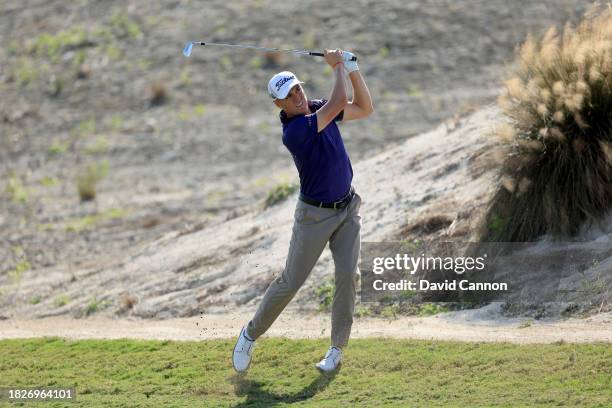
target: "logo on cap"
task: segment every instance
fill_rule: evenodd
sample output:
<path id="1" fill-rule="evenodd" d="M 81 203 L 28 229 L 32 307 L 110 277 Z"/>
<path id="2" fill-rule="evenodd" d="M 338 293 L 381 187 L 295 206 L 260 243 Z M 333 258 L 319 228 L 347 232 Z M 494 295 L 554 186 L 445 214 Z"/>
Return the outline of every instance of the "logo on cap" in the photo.
<path id="1" fill-rule="evenodd" d="M 280 90 L 280 89 L 285 83 L 290 81 L 296 77 L 293 76 L 288 76 L 290 77 L 285 77 L 276 82 L 276 84 L 275 84 L 277 92 Z"/>

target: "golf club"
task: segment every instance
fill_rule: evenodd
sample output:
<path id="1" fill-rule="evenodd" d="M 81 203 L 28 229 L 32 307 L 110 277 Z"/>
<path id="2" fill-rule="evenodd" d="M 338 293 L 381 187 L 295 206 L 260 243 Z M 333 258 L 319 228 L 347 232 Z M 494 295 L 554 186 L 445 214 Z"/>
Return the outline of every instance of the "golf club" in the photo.
<path id="1" fill-rule="evenodd" d="M 270 48 L 258 46 L 249 45 L 231 44 L 217 43 L 203 42 L 196 42 L 192 41 L 192 42 L 187 43 L 183 50 L 183 54 L 187 57 L 191 56 L 192 50 L 194 45 L 211 46 L 234 47 L 232 48 L 252 49 L 273 52 L 288 52 L 303 55 L 318 56 L 323 57 L 324 53 L 319 52 L 315 52 L 304 50 L 296 50 L 286 49 Z M 357 61 L 357 57 L 353 56 L 350 61 Z"/>

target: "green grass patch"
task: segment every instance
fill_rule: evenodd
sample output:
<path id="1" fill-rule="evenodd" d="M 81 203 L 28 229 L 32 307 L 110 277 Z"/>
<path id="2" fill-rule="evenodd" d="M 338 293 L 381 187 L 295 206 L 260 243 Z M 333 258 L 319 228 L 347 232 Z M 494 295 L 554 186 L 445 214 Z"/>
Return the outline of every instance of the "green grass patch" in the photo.
<path id="1" fill-rule="evenodd" d="M 45 77 L 50 73 L 50 66 L 46 63 L 42 63 L 38 64 L 30 59 L 23 57 L 17 61 L 13 67 L 13 74 L 18 85 L 22 87 L 36 83 L 40 78 Z"/>
<path id="2" fill-rule="evenodd" d="M 59 180 L 57 178 L 45 176 L 40 180 L 40 184 L 45 187 L 51 187 L 56 186 L 59 182 Z"/>
<path id="3" fill-rule="evenodd" d="M 99 163 L 91 163 L 84 168 L 82 172 L 78 174 L 76 179 L 77 189 L 81 201 L 89 201 L 96 198 L 97 192 L 96 187 L 98 182 L 108 175 L 109 169 L 109 164 L 107 160 L 104 160 Z"/>
<path id="4" fill-rule="evenodd" d="M 73 28 L 53 34 L 49 33 L 43 33 L 28 42 L 26 47 L 30 52 L 39 57 L 45 57 L 55 62 L 58 60 L 60 53 L 64 48 L 77 46 L 83 44 L 87 39 L 87 35 L 83 28 L 79 27 L 73 27 Z"/>
<path id="5" fill-rule="evenodd" d="M 206 106 L 202 104 L 197 104 L 193 109 L 194 114 L 198 116 L 203 116 L 206 112 Z"/>
<path id="6" fill-rule="evenodd" d="M 27 260 L 23 259 L 24 260 L 19 260 L 16 264 L 15 268 L 8 272 L 9 278 L 10 276 L 14 283 L 18 283 L 20 282 L 24 272 L 25 272 L 31 269 L 31 265 Z"/>
<path id="7" fill-rule="evenodd" d="M 8 178 L 7 184 L 5 189 L 5 193 L 9 196 L 14 203 L 23 204 L 27 202 L 28 196 L 28 191 L 23 184 L 20 178 L 13 173 L 11 173 Z"/>
<path id="8" fill-rule="evenodd" d="M 106 153 L 108 149 L 108 141 L 106 137 L 102 136 L 98 136 L 94 142 L 85 147 L 85 152 L 90 155 L 100 155 Z"/>
<path id="9" fill-rule="evenodd" d="M 417 98 L 419 98 L 423 96 L 423 92 L 419 86 L 415 84 L 411 85 L 410 85 L 407 90 L 408 95 Z"/>
<path id="10" fill-rule="evenodd" d="M 28 260 L 26 254 L 22 246 L 17 245 L 12 247 L 13 256 L 15 260 L 15 265 L 14 269 L 8 271 L 8 275 L 15 284 L 20 284 L 23 274 L 23 273 L 31 269 L 31 265 Z"/>
<path id="11" fill-rule="evenodd" d="M 108 210 L 95 214 L 68 220 L 65 225 L 65 230 L 69 232 L 79 232 L 96 227 L 97 225 L 105 222 L 111 220 L 123 218 L 127 215 L 127 211 L 119 208 L 113 208 Z"/>
<path id="12" fill-rule="evenodd" d="M 36 296 L 31 298 L 30 298 L 28 302 L 29 304 L 34 305 L 38 304 L 42 301 L 41 300 L 40 296 Z"/>
<path id="13" fill-rule="evenodd" d="M 70 301 L 69 295 L 63 294 L 55 298 L 54 303 L 55 307 L 61 307 L 69 303 Z"/>
<path id="14" fill-rule="evenodd" d="M 0 341 L 0 387 L 75 387 L 77 396 L 74 407 L 134 407 L 157 406 L 188 407 L 282 407 L 292 405 L 318 407 L 377 406 L 441 406 L 464 407 L 521 406 L 525 407 L 566 406 L 605 407 L 612 397 L 610 360 L 612 352 L 609 344 L 575 344 L 525 345 L 367 339 L 353 340 L 345 351 L 343 367 L 334 375 L 320 375 L 314 367 L 328 346 L 328 340 L 262 339 L 254 350 L 254 359 L 248 374 L 240 376 L 233 372 L 230 359 L 234 340 L 218 340 L 193 342 L 113 340 L 90 340 L 72 341 L 55 338 Z"/>
<path id="15" fill-rule="evenodd" d="M 93 314 L 99 311 L 104 309 L 110 305 L 110 301 L 101 301 L 94 297 L 87 305 L 82 313 L 86 316 L 92 315 Z"/>
<path id="16" fill-rule="evenodd" d="M 333 299 L 335 291 L 335 285 L 333 281 L 329 281 L 321 285 L 315 289 L 315 294 L 319 301 L 319 310 L 324 311 L 329 311 L 333 303 Z"/>
<path id="17" fill-rule="evenodd" d="M 60 155 L 66 153 L 69 147 L 69 146 L 68 142 L 62 142 L 58 139 L 54 139 L 52 142 L 51 146 L 49 147 L 48 152 L 53 155 Z"/>
<path id="18" fill-rule="evenodd" d="M 121 132 L 124 126 L 124 121 L 122 117 L 118 115 L 114 115 L 109 119 L 108 123 L 108 127 L 111 131 L 116 133 Z"/>
<path id="19" fill-rule="evenodd" d="M 450 309 L 444 305 L 436 304 L 438 303 L 424 303 L 419 305 L 420 306 L 418 314 L 421 316 L 429 316 L 441 313 L 448 312 Z"/>
<path id="20" fill-rule="evenodd" d="M 268 194 L 265 201 L 265 208 L 270 207 L 285 200 L 299 188 L 299 185 L 292 183 L 281 183 L 272 189 Z"/>
<path id="21" fill-rule="evenodd" d="M 129 16 L 121 11 L 117 11 L 110 17 L 109 22 L 116 37 L 118 38 L 139 39 L 143 37 L 143 34 L 137 21 L 133 19 Z"/>
<path id="22" fill-rule="evenodd" d="M 96 120 L 94 117 L 81 121 L 76 127 L 72 129 L 71 134 L 79 138 L 84 138 L 93 134 L 95 134 L 96 130 Z"/>

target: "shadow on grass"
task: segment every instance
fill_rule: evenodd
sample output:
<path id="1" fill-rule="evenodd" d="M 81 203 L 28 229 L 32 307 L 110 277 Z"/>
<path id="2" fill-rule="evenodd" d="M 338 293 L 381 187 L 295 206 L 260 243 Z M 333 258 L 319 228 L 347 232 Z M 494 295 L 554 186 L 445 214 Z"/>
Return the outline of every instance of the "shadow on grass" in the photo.
<path id="1" fill-rule="evenodd" d="M 258 381 L 246 379 L 243 375 L 235 375 L 232 380 L 235 387 L 236 394 L 241 396 L 246 395 L 247 399 L 243 402 L 234 406 L 233 408 L 256 407 L 270 407 L 282 403 L 284 404 L 300 402 L 311 398 L 321 391 L 325 389 L 338 373 L 336 371 L 329 374 L 321 373 L 309 385 L 294 393 L 288 394 L 278 394 L 264 390 L 265 384 Z"/>

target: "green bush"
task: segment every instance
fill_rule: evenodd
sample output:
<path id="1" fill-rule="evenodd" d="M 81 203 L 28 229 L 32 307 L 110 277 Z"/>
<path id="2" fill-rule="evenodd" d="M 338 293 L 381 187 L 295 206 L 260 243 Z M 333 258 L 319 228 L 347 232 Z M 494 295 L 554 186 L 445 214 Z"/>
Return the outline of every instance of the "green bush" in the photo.
<path id="1" fill-rule="evenodd" d="M 101 301 L 94 297 L 87 305 L 83 311 L 84 316 L 89 316 L 109 306 L 110 302 L 105 300 Z"/>
<path id="2" fill-rule="evenodd" d="M 64 294 L 62 294 L 55 299 L 54 302 L 55 307 L 61 307 L 69 303 L 70 301 L 70 299 L 68 295 Z"/>
<path id="3" fill-rule="evenodd" d="M 319 309 L 322 311 L 329 311 L 332 305 L 335 291 L 335 286 L 333 282 L 328 282 L 316 288 L 315 293 L 319 301 Z"/>
<path id="4" fill-rule="evenodd" d="M 104 162 L 99 164 L 89 164 L 82 173 L 77 176 L 77 188 L 81 201 L 90 201 L 95 199 L 96 195 L 96 184 L 108 174 L 108 162 Z"/>
<path id="5" fill-rule="evenodd" d="M 561 35 L 552 27 L 539 42 L 529 36 L 518 52 L 516 68 L 506 83 L 506 92 L 499 98 L 499 104 L 508 120 L 497 128 L 495 133 L 502 147 L 498 156 L 501 168 L 500 185 L 490 204 L 484 223 L 483 240 L 508 241 L 531 241 L 546 233 L 556 236 L 575 235 L 583 223 L 600 220 L 612 204 L 612 58 L 612 8 L 593 8 L 575 30 L 568 24 Z"/>
<path id="6" fill-rule="evenodd" d="M 79 27 L 75 27 L 68 30 L 59 32 L 54 34 L 46 33 L 41 34 L 29 42 L 27 47 L 30 51 L 30 52 L 39 57 L 46 57 L 51 60 L 56 61 L 59 57 L 60 52 L 64 49 L 71 47 L 79 46 L 87 42 L 87 35 L 83 28 Z"/>
<path id="7" fill-rule="evenodd" d="M 295 184 L 282 183 L 273 188 L 269 193 L 265 201 L 265 208 L 270 207 L 285 200 L 286 199 L 297 190 L 299 186 Z"/>

